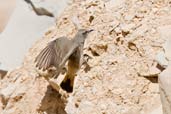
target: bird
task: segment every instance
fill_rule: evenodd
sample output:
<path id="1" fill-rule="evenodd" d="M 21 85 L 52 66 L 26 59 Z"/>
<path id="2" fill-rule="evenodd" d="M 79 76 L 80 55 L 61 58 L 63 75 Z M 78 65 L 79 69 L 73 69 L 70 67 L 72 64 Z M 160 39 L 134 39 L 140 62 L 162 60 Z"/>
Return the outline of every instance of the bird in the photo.
<path id="1" fill-rule="evenodd" d="M 40 7 L 39 8 L 35 7 L 35 6 L 32 2 L 31 0 L 25 0 L 25 2 L 26 2 L 31 5 L 31 6 L 36 14 L 40 16 L 41 16 L 45 15 L 50 17 L 54 17 L 54 15 L 50 12 L 44 8 Z"/>
<path id="2" fill-rule="evenodd" d="M 79 29 L 74 38 L 70 40 L 66 37 L 61 37 L 54 40 L 48 43 L 46 47 L 43 49 L 42 50 L 35 59 L 36 66 L 37 68 L 42 70 L 45 71 L 53 67 L 54 68 L 55 66 L 56 71 L 55 75 L 52 77 L 56 77 L 56 79 L 64 67 L 67 61 L 67 71 L 65 76 L 63 80 L 60 85 L 60 87 L 64 90 L 69 93 L 73 92 L 74 81 L 77 71 L 79 70 L 83 60 L 83 48 L 85 40 L 87 37 L 89 33 L 93 31 L 93 29 L 88 30 L 84 29 Z"/>

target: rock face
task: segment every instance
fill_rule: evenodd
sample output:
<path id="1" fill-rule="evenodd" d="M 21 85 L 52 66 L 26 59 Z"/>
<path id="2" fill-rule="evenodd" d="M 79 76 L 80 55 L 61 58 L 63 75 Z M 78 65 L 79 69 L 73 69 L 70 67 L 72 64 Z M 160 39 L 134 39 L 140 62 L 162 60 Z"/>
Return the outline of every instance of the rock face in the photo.
<path id="1" fill-rule="evenodd" d="M 163 106 L 163 111 L 164 113 L 162 114 L 170 114 L 171 112 L 171 90 L 170 88 L 171 84 L 171 80 L 170 78 L 171 74 L 170 76 L 171 72 L 171 65 L 169 64 L 168 68 L 161 73 L 159 77 L 160 84 L 160 88 L 161 98 Z"/>
<path id="2" fill-rule="evenodd" d="M 139 0 L 117 0 L 116 5 L 113 0 L 74 0 L 69 3 L 71 3 L 57 20 L 56 24 L 52 27 L 44 34 L 43 38 L 39 40 L 34 44 L 25 57 L 23 64 L 20 68 L 16 69 L 9 73 L 1 80 L 0 91 L 0 98 L 1 102 L 0 107 L 0 111 L 4 114 L 155 114 L 162 114 L 158 81 L 157 76 L 163 69 L 155 59 L 156 59 L 157 54 L 163 50 L 163 45 L 166 40 L 160 37 L 160 31 L 159 27 L 167 25 L 171 23 L 171 9 L 169 0 L 164 1 L 160 0 L 156 1 L 152 0 L 145 1 Z M 33 61 L 40 51 L 45 47 L 48 42 L 61 36 L 67 36 L 71 38 L 76 34 L 76 29 L 72 22 L 72 17 L 77 17 L 79 22 L 79 26 L 83 28 L 91 28 L 96 30 L 90 34 L 86 42 L 84 49 L 84 53 L 90 56 L 89 61 L 88 59 L 89 68 L 82 67 L 78 73 L 76 79 L 73 93 L 68 95 L 60 89 L 58 93 L 52 89 L 44 78 L 38 76 L 38 74 L 35 69 Z M 59 81 L 63 78 L 61 74 L 58 80 L 57 78 L 57 83 L 61 83 Z M 159 59 L 163 57 L 159 55 Z M 161 59 L 159 63 L 163 63 Z"/>
<path id="3" fill-rule="evenodd" d="M 161 98 L 163 106 L 163 110 L 164 114 L 170 114 L 171 112 L 171 88 L 170 90 L 171 82 L 171 51 L 170 53 L 171 47 L 171 33 L 168 31 L 171 31 L 171 23 L 168 23 L 168 25 L 160 27 L 159 29 L 160 31 L 161 38 L 165 39 L 166 41 L 163 45 L 163 53 L 165 60 L 161 59 L 163 58 L 159 59 L 162 61 L 166 61 L 167 59 L 167 66 L 165 70 L 159 75 L 159 82 L 160 88 Z M 160 62 L 163 63 L 165 62 Z M 163 65 L 162 63 L 161 66 Z"/>
<path id="4" fill-rule="evenodd" d="M 50 87 L 48 85 L 47 81 L 43 78 L 35 78 L 36 74 L 34 71 L 29 68 L 21 68 L 19 69 L 14 71 L 10 73 L 7 76 L 3 81 L 6 81 L 6 85 L 4 82 L 1 86 L 2 87 L 0 93 L 0 110 L 1 114 L 35 114 L 40 113 L 38 114 L 43 114 L 43 112 L 49 114 L 66 114 L 65 109 L 64 111 L 65 101 L 61 99 L 61 95 Z"/>
<path id="5" fill-rule="evenodd" d="M 0 35 L 0 69 L 3 70 L 10 70 L 20 66 L 21 65 L 24 58 L 24 56 L 29 49 L 34 43 L 37 40 L 42 37 L 42 36 L 48 28 L 54 25 L 55 25 L 55 18 L 50 17 L 42 15 L 42 16 L 37 15 L 29 4 L 23 0 L 17 0 L 16 7 L 6 27 L 2 33 Z M 39 0 L 41 1 L 37 1 L 37 5 L 33 0 L 33 2 L 37 8 L 42 8 L 46 9 L 53 14 L 53 12 L 55 16 L 59 16 L 61 11 L 63 11 L 67 4 L 67 0 L 63 0 L 65 1 L 61 2 L 58 0 L 44 0 L 46 1 Z"/>

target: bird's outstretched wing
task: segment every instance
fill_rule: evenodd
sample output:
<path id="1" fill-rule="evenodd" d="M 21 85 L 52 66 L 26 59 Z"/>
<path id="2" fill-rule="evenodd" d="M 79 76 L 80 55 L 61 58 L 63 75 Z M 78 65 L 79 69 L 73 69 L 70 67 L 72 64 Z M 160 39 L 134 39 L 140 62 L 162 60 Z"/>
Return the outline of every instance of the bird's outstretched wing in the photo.
<path id="1" fill-rule="evenodd" d="M 36 58 L 35 60 L 36 64 L 36 68 L 37 67 L 40 69 L 46 70 L 48 68 L 52 66 L 55 66 L 57 63 L 57 59 L 59 56 L 59 52 L 58 54 L 56 50 L 58 49 L 56 45 L 55 46 L 55 41 L 53 41 L 49 43 L 40 53 Z"/>
<path id="2" fill-rule="evenodd" d="M 49 69 L 47 68 L 53 67 L 53 66 L 57 68 L 61 67 L 63 66 L 59 66 L 65 64 L 66 61 L 73 52 L 74 50 L 73 46 L 71 42 L 71 41 L 64 37 L 60 37 L 62 38 L 59 38 L 49 43 L 40 53 L 36 58 L 35 61 L 37 69 L 38 68 L 44 70 L 42 71 Z"/>

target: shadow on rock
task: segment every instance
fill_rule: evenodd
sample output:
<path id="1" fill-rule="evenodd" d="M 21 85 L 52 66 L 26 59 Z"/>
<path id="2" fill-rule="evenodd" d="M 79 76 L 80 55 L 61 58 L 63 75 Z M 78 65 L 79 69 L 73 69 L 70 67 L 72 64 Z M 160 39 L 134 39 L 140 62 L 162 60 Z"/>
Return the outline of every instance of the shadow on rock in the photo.
<path id="1" fill-rule="evenodd" d="M 152 76 L 154 77 L 144 77 L 147 79 L 151 82 L 154 83 L 158 83 L 158 77 L 156 76 Z"/>
<path id="2" fill-rule="evenodd" d="M 3 79 L 7 73 L 7 71 L 1 70 L 0 71 L 0 79 Z"/>
<path id="3" fill-rule="evenodd" d="M 46 93 L 43 99 L 42 100 L 40 108 L 39 107 L 39 112 L 46 112 L 46 114 L 67 114 L 65 110 L 66 101 L 65 100 L 61 98 L 61 94 L 53 89 L 50 85 L 49 87 L 48 85 Z"/>

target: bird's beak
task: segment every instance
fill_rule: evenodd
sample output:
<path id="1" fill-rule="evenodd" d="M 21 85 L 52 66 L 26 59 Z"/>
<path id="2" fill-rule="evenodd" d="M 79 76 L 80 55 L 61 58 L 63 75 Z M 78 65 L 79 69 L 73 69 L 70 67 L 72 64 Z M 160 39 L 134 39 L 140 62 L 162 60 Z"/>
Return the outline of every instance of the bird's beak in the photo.
<path id="1" fill-rule="evenodd" d="M 82 34 L 87 34 L 95 30 L 91 29 L 86 31 Z"/>
<path id="2" fill-rule="evenodd" d="M 86 33 L 89 33 L 95 30 L 91 29 L 89 30 L 87 30 Z"/>

